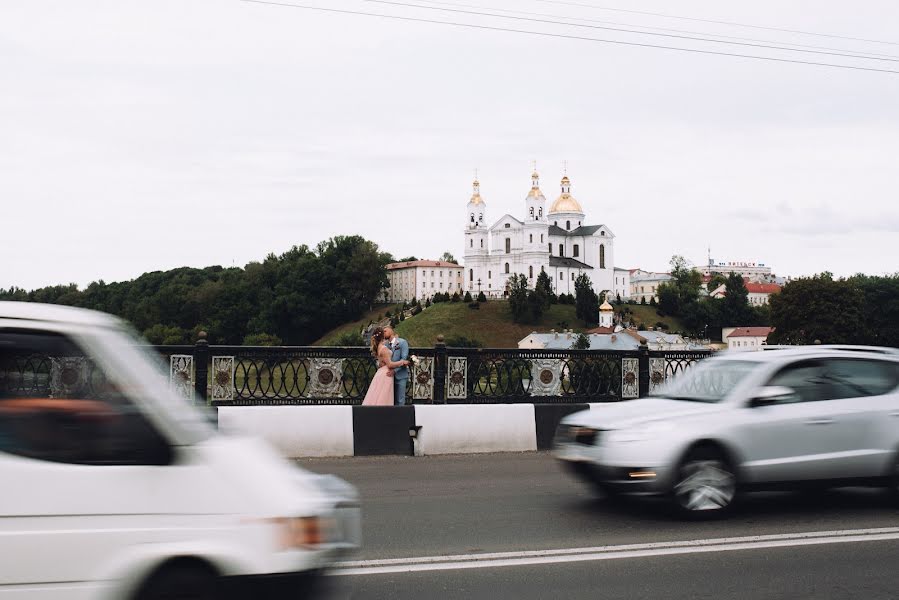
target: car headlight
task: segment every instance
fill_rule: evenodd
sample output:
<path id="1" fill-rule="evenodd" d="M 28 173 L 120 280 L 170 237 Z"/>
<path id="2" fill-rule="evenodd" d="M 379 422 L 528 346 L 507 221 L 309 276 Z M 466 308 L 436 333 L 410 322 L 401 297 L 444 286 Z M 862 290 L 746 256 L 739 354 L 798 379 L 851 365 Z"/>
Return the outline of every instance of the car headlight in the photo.
<path id="1" fill-rule="evenodd" d="M 655 421 L 628 428 L 608 431 L 605 438 L 608 444 L 646 441 L 673 430 L 674 426 L 672 423 L 664 421 Z"/>

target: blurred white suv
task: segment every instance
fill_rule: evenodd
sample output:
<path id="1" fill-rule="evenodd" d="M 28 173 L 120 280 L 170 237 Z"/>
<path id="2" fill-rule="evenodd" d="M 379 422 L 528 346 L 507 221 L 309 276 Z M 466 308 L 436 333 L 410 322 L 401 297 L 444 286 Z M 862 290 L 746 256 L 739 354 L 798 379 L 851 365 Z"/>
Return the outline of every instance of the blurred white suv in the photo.
<path id="1" fill-rule="evenodd" d="M 899 354 L 878 350 L 800 347 L 769 352 L 726 354 L 704 360 L 672 380 L 653 397 L 611 404 L 600 404 L 563 418 L 555 438 L 555 455 L 577 475 L 610 494 L 666 494 L 681 512 L 694 515 L 722 513 L 731 506 L 738 491 L 756 488 L 805 486 L 886 485 L 899 494 Z"/>
<path id="2" fill-rule="evenodd" d="M 360 518 L 356 489 L 336 478 L 311 474 L 282 459 L 262 441 L 220 436 L 204 415 L 172 392 L 159 360 L 117 319 L 95 312 L 46 305 L 0 302 L 0 557 L 0 598 L 83 599 L 188 599 L 309 597 L 322 588 L 322 573 L 335 558 L 359 544 Z"/>

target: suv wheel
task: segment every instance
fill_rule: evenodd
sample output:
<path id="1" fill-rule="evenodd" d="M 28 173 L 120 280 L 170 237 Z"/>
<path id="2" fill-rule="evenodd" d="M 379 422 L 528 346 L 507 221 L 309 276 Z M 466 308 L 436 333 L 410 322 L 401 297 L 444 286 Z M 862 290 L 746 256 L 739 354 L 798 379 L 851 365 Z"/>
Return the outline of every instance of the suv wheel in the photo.
<path id="1" fill-rule="evenodd" d="M 165 567 L 150 578 L 137 595 L 137 600 L 214 600 L 216 596 L 217 577 L 213 571 L 203 565 L 176 565 Z"/>
<path id="2" fill-rule="evenodd" d="M 732 507 L 736 494 L 736 478 L 733 467 L 719 450 L 707 446 L 690 450 L 679 466 L 676 479 L 671 491 L 671 495 L 676 507 L 682 514 L 694 517 L 710 516 L 723 514 Z"/>

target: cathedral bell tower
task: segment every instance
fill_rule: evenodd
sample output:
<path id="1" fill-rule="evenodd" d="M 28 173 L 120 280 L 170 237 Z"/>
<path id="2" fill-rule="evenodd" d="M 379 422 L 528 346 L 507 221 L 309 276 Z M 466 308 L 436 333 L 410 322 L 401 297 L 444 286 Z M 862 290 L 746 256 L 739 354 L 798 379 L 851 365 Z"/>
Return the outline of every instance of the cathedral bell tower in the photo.
<path id="1" fill-rule="evenodd" d="M 526 198 L 526 208 L 525 223 L 530 223 L 537 222 L 544 223 L 546 220 L 546 211 L 545 207 L 546 199 L 541 191 L 539 187 L 539 174 L 535 171 L 531 175 L 532 181 L 532 186 Z"/>
<path id="2" fill-rule="evenodd" d="M 480 194 L 480 184 L 476 178 L 473 182 L 473 193 L 467 205 L 465 232 L 465 256 L 486 256 L 488 253 L 486 217 L 486 204 Z"/>

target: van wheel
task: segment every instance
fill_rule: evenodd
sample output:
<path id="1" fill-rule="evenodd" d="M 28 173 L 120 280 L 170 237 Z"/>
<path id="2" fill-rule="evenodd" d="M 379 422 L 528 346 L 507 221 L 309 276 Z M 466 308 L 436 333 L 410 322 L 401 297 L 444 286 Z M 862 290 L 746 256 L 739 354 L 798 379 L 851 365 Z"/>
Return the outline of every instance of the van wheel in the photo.
<path id="1" fill-rule="evenodd" d="M 737 488 L 734 469 L 721 451 L 712 447 L 699 447 L 689 451 L 679 466 L 674 484 L 670 493 L 673 503 L 679 514 L 691 518 L 708 518 L 722 515 L 730 510 L 735 500 Z"/>
<path id="2" fill-rule="evenodd" d="M 137 595 L 135 600 L 214 600 L 216 596 L 217 576 L 211 569 L 199 564 L 168 565 L 159 571 L 148 580 Z"/>

